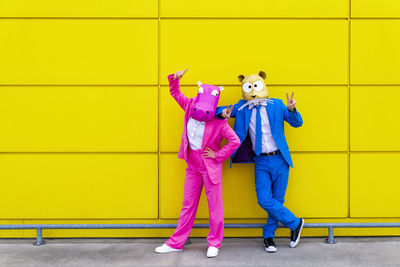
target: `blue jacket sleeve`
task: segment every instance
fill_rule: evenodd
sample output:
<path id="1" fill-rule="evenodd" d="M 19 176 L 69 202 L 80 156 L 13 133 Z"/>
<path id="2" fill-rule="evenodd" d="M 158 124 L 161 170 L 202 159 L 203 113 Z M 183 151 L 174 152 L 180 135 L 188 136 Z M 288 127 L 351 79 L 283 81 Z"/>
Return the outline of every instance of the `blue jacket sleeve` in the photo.
<path id="1" fill-rule="evenodd" d="M 294 112 L 289 111 L 286 105 L 282 102 L 281 103 L 282 111 L 284 116 L 284 120 L 290 124 L 288 125 L 290 125 L 295 128 L 299 127 L 303 125 L 303 120 L 300 114 L 297 110 L 296 107 Z"/>

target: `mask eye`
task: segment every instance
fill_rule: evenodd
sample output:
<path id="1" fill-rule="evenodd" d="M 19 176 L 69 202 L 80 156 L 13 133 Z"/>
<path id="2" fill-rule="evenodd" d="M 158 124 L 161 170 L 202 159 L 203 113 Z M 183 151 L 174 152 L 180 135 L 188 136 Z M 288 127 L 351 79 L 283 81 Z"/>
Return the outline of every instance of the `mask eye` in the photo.
<path id="1" fill-rule="evenodd" d="M 247 82 L 245 82 L 242 86 L 243 91 L 246 93 L 248 93 L 252 91 L 252 87 L 251 83 Z"/>
<path id="2" fill-rule="evenodd" d="M 204 93 L 204 91 L 202 87 L 199 87 L 198 93 Z"/>
<path id="3" fill-rule="evenodd" d="M 262 81 L 258 81 L 254 82 L 253 86 L 254 90 L 259 91 L 263 89 L 264 85 Z"/>
<path id="4" fill-rule="evenodd" d="M 211 95 L 215 96 L 219 96 L 217 95 L 219 94 L 217 90 L 213 90 L 211 93 Z"/>

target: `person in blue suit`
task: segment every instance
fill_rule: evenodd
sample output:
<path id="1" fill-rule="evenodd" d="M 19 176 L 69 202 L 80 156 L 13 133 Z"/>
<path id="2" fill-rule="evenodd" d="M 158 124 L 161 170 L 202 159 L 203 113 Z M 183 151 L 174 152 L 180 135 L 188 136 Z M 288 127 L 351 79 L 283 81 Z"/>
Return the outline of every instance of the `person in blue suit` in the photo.
<path id="1" fill-rule="evenodd" d="M 254 74 L 245 76 L 241 74 L 238 78 L 242 85 L 242 98 L 237 104 L 225 107 L 218 107 L 215 115 L 225 118 L 235 118 L 234 130 L 241 141 L 241 146 L 232 154 L 231 163 L 255 163 L 255 181 L 258 203 L 268 214 L 268 220 L 262 230 L 266 252 L 276 252 L 277 248 L 273 240 L 279 221 L 291 230 L 290 248 L 296 247 L 300 239 L 301 231 L 304 225 L 304 219 L 296 217 L 290 210 L 283 206 L 289 175 L 289 169 L 293 164 L 284 132 L 284 120 L 293 127 L 300 127 L 303 123 L 302 117 L 295 107 L 296 102 L 293 98 L 294 91 L 290 98 L 287 93 L 288 107 L 284 104 L 282 100 L 268 97 L 268 91 L 264 81 L 266 77 L 265 72 L 260 71 L 258 75 Z"/>

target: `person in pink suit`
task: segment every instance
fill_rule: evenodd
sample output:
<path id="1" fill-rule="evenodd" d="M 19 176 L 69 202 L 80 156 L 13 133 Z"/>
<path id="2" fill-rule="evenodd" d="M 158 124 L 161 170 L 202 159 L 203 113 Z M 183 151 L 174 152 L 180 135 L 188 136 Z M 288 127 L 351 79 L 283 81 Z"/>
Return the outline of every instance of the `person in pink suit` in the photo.
<path id="1" fill-rule="evenodd" d="M 197 97 L 191 98 L 187 98 L 180 90 L 179 81 L 188 69 L 184 71 L 179 71 L 168 76 L 170 91 L 171 95 L 185 112 L 183 133 L 181 138 L 182 140 L 179 152 L 178 157 L 185 160 L 187 164 L 184 190 L 183 205 L 175 232 L 163 245 L 155 249 L 155 253 L 162 253 L 182 251 L 184 244 L 188 238 L 193 226 L 203 185 L 208 201 L 210 221 L 210 231 L 207 237 L 208 244 L 207 257 L 213 257 L 217 256 L 223 238 L 224 226 L 224 221 L 222 191 L 222 164 L 240 145 L 240 140 L 228 124 L 226 119 L 220 119 L 215 117 L 215 113 L 221 91 L 223 87 L 198 83 L 199 88 Z M 221 149 L 221 143 L 222 139 L 227 139 L 228 143 Z"/>

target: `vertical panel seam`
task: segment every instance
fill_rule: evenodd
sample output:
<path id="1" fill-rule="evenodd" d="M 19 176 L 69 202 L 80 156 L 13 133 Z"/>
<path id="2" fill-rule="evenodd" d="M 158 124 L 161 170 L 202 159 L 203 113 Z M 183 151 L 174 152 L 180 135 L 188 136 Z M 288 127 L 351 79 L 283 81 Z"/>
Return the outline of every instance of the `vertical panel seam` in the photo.
<path id="1" fill-rule="evenodd" d="M 348 174 L 347 172 L 348 178 L 348 218 L 351 218 L 351 193 L 350 189 L 351 183 L 350 168 L 351 168 L 350 164 L 351 154 L 351 145 L 350 141 L 351 137 L 351 131 L 350 133 L 351 124 L 350 119 L 351 121 L 351 86 L 350 88 L 351 80 L 351 27 L 351 1 L 353 0 L 349 0 L 348 24 L 348 138 L 348 153 L 347 164 Z"/>
<path id="2" fill-rule="evenodd" d="M 160 160 L 161 155 L 160 150 L 160 112 L 161 108 L 160 110 L 161 85 L 160 87 L 161 79 L 161 73 L 160 69 L 161 63 L 161 55 L 160 57 L 161 49 L 161 38 L 160 40 L 161 34 L 161 23 L 160 10 L 161 0 L 158 0 L 158 17 L 157 32 L 158 36 L 157 49 L 158 57 L 157 61 L 158 67 L 157 81 L 158 85 L 157 84 L 158 94 L 158 112 L 157 121 L 158 125 L 157 129 L 158 133 L 158 142 L 157 147 L 158 151 L 157 160 L 157 210 L 157 218 L 159 221 L 160 217 L 160 184 Z"/>

